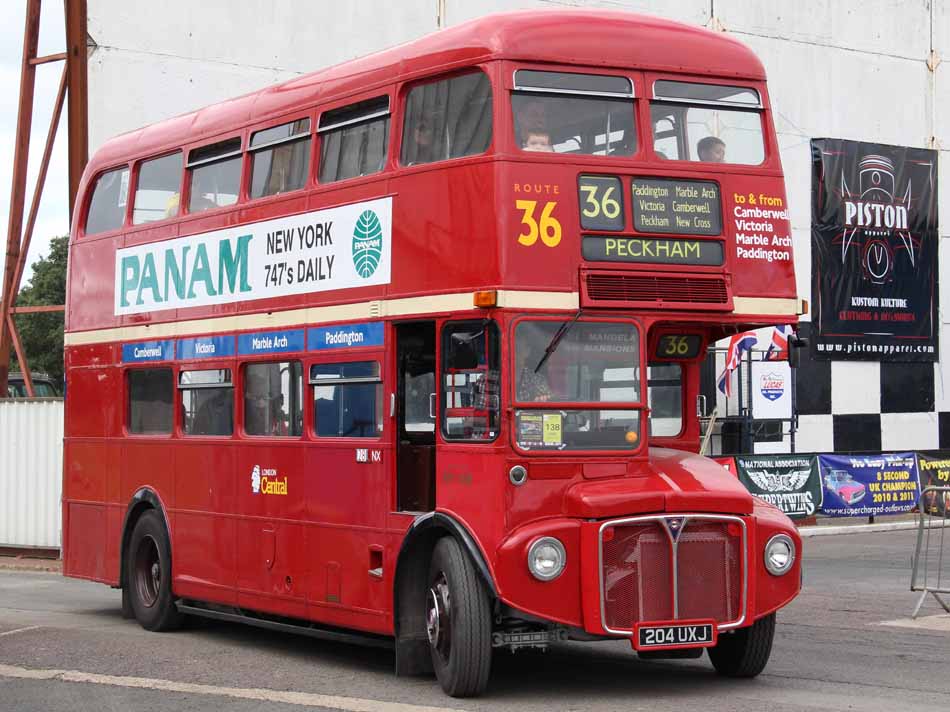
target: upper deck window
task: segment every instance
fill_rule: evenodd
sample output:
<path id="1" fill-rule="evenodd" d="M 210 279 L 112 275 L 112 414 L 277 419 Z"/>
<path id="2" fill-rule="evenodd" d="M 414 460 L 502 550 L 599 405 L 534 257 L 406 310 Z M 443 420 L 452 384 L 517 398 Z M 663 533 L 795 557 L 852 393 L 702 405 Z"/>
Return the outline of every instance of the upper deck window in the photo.
<path id="1" fill-rule="evenodd" d="M 309 170 L 310 150 L 310 118 L 304 118 L 289 123 L 256 132 L 251 135 L 249 151 L 252 155 L 250 187 L 250 195 L 252 199 L 296 190 L 305 186 Z"/>
<path id="2" fill-rule="evenodd" d="M 191 184 L 189 204 L 189 213 L 196 213 L 215 208 L 234 204 L 238 200 L 241 172 L 242 155 L 240 138 L 236 137 L 189 151 L 188 162 Z"/>
<path id="3" fill-rule="evenodd" d="M 180 151 L 173 154 L 142 162 L 139 169 L 133 209 L 133 224 L 136 225 L 177 216 L 179 212 L 181 176 L 182 170 L 182 155 Z"/>
<path id="4" fill-rule="evenodd" d="M 511 98 L 516 143 L 521 150 L 586 155 L 633 155 L 637 147 L 633 105 L 634 92 L 631 81 L 627 77 L 528 70 L 518 70 L 515 74 L 515 91 Z"/>
<path id="5" fill-rule="evenodd" d="M 654 86 L 654 100 L 651 104 L 651 120 L 654 138 L 654 150 L 661 159 L 682 160 L 750 165 L 758 165 L 765 159 L 760 98 L 756 89 L 736 86 L 658 80 Z"/>
<path id="6" fill-rule="evenodd" d="M 320 118 L 318 131 L 321 135 L 321 149 L 319 179 L 322 184 L 380 172 L 384 167 L 388 149 L 390 119 L 389 96 L 383 96 L 325 112 Z"/>
<path id="7" fill-rule="evenodd" d="M 104 232 L 120 228 L 124 222 L 128 191 L 129 179 L 129 170 L 126 166 L 102 174 L 97 181 L 90 204 L 84 232 L 88 235 Z"/>
<path id="8" fill-rule="evenodd" d="M 404 127 L 402 140 L 401 161 L 402 165 L 414 165 L 485 153 L 491 143 L 492 131 L 492 92 L 488 77 L 481 71 L 413 87 L 406 101 Z"/>

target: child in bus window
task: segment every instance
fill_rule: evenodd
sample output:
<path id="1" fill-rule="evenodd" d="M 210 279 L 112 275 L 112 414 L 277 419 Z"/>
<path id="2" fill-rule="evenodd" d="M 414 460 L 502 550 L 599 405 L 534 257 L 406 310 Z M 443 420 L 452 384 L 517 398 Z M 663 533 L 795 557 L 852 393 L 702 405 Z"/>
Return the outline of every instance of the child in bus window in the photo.
<path id="1" fill-rule="evenodd" d="M 725 143 L 717 137 L 712 136 L 708 136 L 697 142 L 697 153 L 700 161 L 720 163 L 724 162 L 725 156 Z"/>
<path id="2" fill-rule="evenodd" d="M 529 130 L 522 145 L 522 150 L 536 152 L 554 152 L 550 136 L 546 131 L 536 130 Z"/>

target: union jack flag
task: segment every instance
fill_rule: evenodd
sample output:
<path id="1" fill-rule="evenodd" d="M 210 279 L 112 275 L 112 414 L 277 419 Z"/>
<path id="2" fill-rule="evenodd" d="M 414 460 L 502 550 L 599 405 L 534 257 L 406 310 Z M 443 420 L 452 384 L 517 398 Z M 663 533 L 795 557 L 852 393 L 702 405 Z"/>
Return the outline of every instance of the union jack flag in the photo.
<path id="1" fill-rule="evenodd" d="M 718 389 L 728 397 L 732 397 L 732 373 L 738 366 L 741 360 L 743 352 L 751 350 L 757 343 L 757 338 L 754 332 L 749 331 L 731 336 L 726 356 L 726 362 L 725 367 L 718 381 Z"/>
<path id="2" fill-rule="evenodd" d="M 786 325 L 778 325 L 774 327 L 771 338 L 771 342 L 764 357 L 765 360 L 788 360 L 789 354 L 789 339 L 792 334 L 792 330 L 790 326 Z"/>

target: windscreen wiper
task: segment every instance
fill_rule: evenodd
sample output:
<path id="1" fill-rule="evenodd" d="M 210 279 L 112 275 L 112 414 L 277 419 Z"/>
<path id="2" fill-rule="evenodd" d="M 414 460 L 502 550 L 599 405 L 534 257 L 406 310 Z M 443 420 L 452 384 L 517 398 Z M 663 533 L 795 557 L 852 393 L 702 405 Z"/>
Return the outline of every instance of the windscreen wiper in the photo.
<path id="1" fill-rule="evenodd" d="M 534 369 L 534 373 L 538 372 L 557 348 L 562 339 L 582 314 L 582 310 L 578 310 L 577 314 L 569 321 L 563 322 L 553 336 L 543 355 Z"/>

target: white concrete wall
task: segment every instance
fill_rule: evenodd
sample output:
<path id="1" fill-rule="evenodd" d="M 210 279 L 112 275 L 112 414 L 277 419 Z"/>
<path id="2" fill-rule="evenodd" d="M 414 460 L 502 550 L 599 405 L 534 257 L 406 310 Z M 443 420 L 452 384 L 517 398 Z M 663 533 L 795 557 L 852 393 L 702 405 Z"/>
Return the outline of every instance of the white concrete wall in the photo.
<path id="1" fill-rule="evenodd" d="M 61 548 L 61 510 L 64 404 L 62 399 L 48 399 L 26 400 L 0 399 L 0 547 Z"/>

